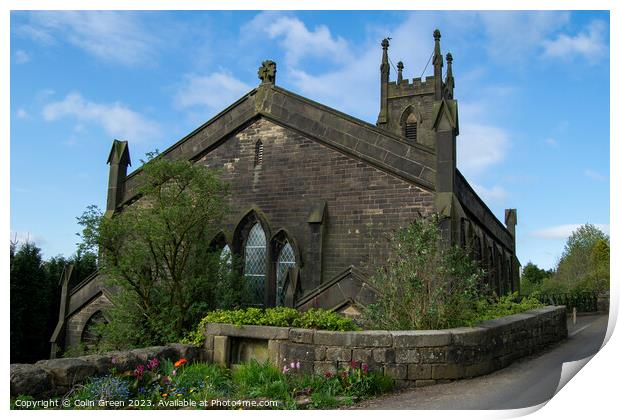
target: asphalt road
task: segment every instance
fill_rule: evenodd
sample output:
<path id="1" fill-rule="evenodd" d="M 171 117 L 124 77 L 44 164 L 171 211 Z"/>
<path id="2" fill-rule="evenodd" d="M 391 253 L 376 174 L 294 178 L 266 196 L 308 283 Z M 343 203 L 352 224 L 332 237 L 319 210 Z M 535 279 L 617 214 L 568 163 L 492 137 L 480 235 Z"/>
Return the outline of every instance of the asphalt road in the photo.
<path id="1" fill-rule="evenodd" d="M 423 409 L 428 410 L 451 409 L 471 410 L 498 409 L 514 409 L 528 407 L 540 404 L 552 398 L 559 382 L 563 363 L 585 358 L 596 353 L 602 345 L 607 326 L 607 315 L 579 315 L 575 326 L 570 319 L 568 325 L 568 338 L 533 357 L 521 359 L 508 367 L 485 376 L 425 387 L 408 389 L 357 404 L 353 409 Z"/>

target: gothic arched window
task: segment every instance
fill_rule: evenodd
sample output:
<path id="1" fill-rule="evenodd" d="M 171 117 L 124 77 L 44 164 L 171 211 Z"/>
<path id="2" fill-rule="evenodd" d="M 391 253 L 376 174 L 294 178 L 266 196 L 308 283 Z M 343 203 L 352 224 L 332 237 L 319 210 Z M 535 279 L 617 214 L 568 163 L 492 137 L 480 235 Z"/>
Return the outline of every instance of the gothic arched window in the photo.
<path id="1" fill-rule="evenodd" d="M 264 304 L 264 297 L 266 273 L 267 264 L 266 263 L 267 250 L 266 245 L 266 239 L 264 231 L 260 223 L 255 223 L 249 232 L 245 244 L 245 250 L 244 254 L 245 260 L 244 269 L 244 273 L 249 283 L 249 287 L 252 303 L 260 304 Z"/>
<path id="2" fill-rule="evenodd" d="M 293 249 L 288 241 L 287 241 L 281 249 L 277 259 L 276 268 L 277 285 L 276 289 L 276 305 L 282 305 L 284 301 L 284 286 L 285 276 L 288 269 L 294 267 L 296 263 L 295 256 Z"/>
<path id="3" fill-rule="evenodd" d="M 413 112 L 408 115 L 403 128 L 404 130 L 404 137 L 408 140 L 412 142 L 417 141 L 417 134 L 418 122 L 416 117 Z"/>

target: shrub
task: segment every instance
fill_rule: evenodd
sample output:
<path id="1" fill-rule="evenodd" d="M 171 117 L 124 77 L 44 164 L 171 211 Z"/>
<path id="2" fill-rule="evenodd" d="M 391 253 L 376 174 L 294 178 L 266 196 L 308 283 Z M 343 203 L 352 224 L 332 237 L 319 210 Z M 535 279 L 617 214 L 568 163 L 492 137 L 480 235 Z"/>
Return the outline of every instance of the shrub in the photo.
<path id="1" fill-rule="evenodd" d="M 191 332 L 184 337 L 183 342 L 200 345 L 204 339 L 203 333 L 206 323 L 225 323 L 239 325 L 254 325 L 318 329 L 334 331 L 347 331 L 360 330 L 352 319 L 328 310 L 314 308 L 304 312 L 288 307 L 276 307 L 266 309 L 252 308 L 229 310 L 218 310 L 208 313 L 200 322 L 197 330 Z"/>
<path id="2" fill-rule="evenodd" d="M 541 307 L 543 306 L 535 297 L 525 297 L 519 296 L 517 292 L 497 298 L 487 299 L 480 299 L 476 304 L 475 316 L 465 322 L 466 326 L 474 326 L 483 321 L 502 317 Z"/>
<path id="3" fill-rule="evenodd" d="M 377 302 L 368 306 L 364 313 L 364 324 L 371 328 L 400 330 L 415 329 L 439 329 L 462 325 L 474 315 L 476 302 L 484 291 L 480 287 L 485 273 L 470 259 L 466 250 L 456 247 L 445 248 L 441 244 L 441 232 L 438 225 L 438 217 L 434 216 L 430 219 L 419 219 L 407 226 L 396 231 L 389 239 L 391 255 L 386 265 L 378 270 L 368 281 L 376 288 L 378 295 Z"/>

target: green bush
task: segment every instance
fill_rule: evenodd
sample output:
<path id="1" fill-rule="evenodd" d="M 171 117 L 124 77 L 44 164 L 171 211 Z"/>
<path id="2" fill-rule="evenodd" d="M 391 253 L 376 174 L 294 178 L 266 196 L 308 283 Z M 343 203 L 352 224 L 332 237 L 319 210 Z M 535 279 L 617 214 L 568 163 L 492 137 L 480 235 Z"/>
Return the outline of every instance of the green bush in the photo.
<path id="1" fill-rule="evenodd" d="M 204 340 L 203 331 L 207 323 L 224 323 L 238 325 L 253 325 L 317 329 L 333 331 L 349 331 L 360 330 L 352 319 L 328 310 L 314 308 L 304 312 L 288 307 L 277 307 L 268 309 L 250 308 L 231 310 L 218 310 L 208 313 L 200 322 L 197 330 L 191 332 L 184 337 L 183 343 L 200 344 Z"/>
<path id="2" fill-rule="evenodd" d="M 377 289 L 378 297 L 376 303 L 369 305 L 364 312 L 364 325 L 373 329 L 407 330 L 412 329 L 439 329 L 460 326 L 474 316 L 477 302 L 485 291 L 481 289 L 484 272 L 468 255 L 468 251 L 458 247 L 445 248 L 441 243 L 441 233 L 438 216 L 427 219 L 418 219 L 409 225 L 394 232 L 389 239 L 390 257 L 386 265 L 378 270 L 368 281 Z"/>
<path id="3" fill-rule="evenodd" d="M 538 308 L 543 306 L 535 297 L 522 297 L 516 292 L 511 294 L 489 300 L 485 299 L 480 299 L 476 304 L 475 316 L 466 321 L 465 325 L 470 326 L 474 326 L 482 321 L 494 319 L 519 313 L 533 309 Z"/>

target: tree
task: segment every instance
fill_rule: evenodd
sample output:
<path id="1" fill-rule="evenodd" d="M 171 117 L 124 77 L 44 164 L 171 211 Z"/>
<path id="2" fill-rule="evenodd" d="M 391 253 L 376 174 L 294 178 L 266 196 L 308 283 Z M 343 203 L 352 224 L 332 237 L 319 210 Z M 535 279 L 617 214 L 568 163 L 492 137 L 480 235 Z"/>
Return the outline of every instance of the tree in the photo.
<path id="1" fill-rule="evenodd" d="M 535 263 L 529 262 L 523 268 L 522 278 L 521 276 L 522 281 L 527 281 L 534 284 L 541 284 L 545 278 L 549 278 L 552 274 L 552 270 L 548 270 L 540 269 Z"/>
<path id="2" fill-rule="evenodd" d="M 569 290 L 600 291 L 609 290 L 609 236 L 593 225 L 586 224 L 581 226 L 571 234 L 566 243 L 554 277 L 556 281 L 565 285 Z"/>
<path id="3" fill-rule="evenodd" d="M 209 241 L 221 228 L 221 222 L 228 210 L 228 186 L 219 179 L 217 172 L 187 161 L 165 159 L 152 154 L 149 161 L 143 164 L 140 176 L 142 183 L 138 190 L 139 200 L 121 210 L 111 217 L 106 217 L 93 205 L 78 219 L 83 228 L 83 249 L 100 251 L 100 269 L 119 290 L 113 302 L 115 306 L 109 313 L 110 322 L 102 328 L 103 342 L 112 347 L 158 344 L 177 340 L 210 310 L 217 307 L 219 293 L 235 290 L 239 293 L 243 290 L 235 270 L 223 263 L 217 252 L 210 248 Z"/>
<path id="4" fill-rule="evenodd" d="M 10 272 L 10 358 L 12 363 L 19 362 L 32 362 L 49 357 L 49 315 L 53 305 L 55 288 L 44 268 L 40 250 L 34 243 L 26 242 L 17 248 L 17 244 L 11 243 Z"/>
<path id="5" fill-rule="evenodd" d="M 520 291 L 522 295 L 534 296 L 540 294 L 545 289 L 549 287 L 549 280 L 553 275 L 553 270 L 545 270 L 540 268 L 535 264 L 529 261 L 523 268 L 520 283 Z"/>

